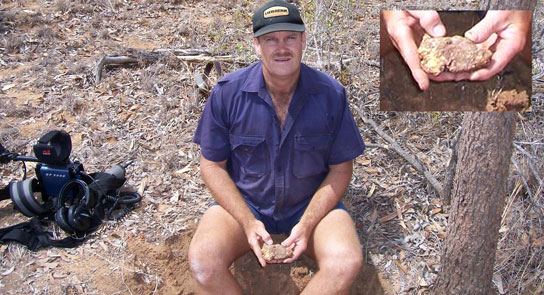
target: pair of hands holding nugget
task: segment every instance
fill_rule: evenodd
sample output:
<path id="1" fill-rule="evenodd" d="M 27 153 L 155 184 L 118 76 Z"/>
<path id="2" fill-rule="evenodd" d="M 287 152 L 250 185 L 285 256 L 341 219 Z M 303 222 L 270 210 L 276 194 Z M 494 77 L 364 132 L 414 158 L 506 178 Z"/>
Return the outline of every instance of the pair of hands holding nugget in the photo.
<path id="1" fill-rule="evenodd" d="M 411 71 L 413 77 L 422 91 L 429 88 L 430 80 L 439 81 L 454 81 L 467 80 L 478 81 L 487 80 L 505 68 L 512 58 L 522 51 L 527 40 L 527 34 L 531 28 L 531 11 L 489 11 L 481 21 L 465 33 L 465 37 L 482 46 L 490 49 L 493 53 L 491 60 L 486 67 L 472 72 L 464 72 L 458 73 L 444 72 L 436 76 L 430 75 L 421 69 L 415 38 L 421 38 L 425 32 L 433 37 L 440 37 L 445 36 L 446 30 L 436 11 L 384 11 L 383 16 L 388 34 L 393 44 L 399 51 Z"/>
<path id="2" fill-rule="evenodd" d="M 265 267 L 267 263 L 290 263 L 297 259 L 307 248 L 310 231 L 300 222 L 292 228 L 291 232 L 288 238 L 278 245 L 273 245 L 273 241 L 270 235 L 261 221 L 255 219 L 243 227 L 247 237 L 249 245 L 257 257 L 262 267 Z M 260 243 L 264 243 L 263 247 Z"/>

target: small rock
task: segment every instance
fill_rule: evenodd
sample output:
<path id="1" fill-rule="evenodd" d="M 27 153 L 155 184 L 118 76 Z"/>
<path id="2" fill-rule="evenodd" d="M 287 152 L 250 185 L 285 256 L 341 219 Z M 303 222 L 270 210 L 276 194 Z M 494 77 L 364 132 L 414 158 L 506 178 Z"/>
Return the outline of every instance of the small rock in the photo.
<path id="1" fill-rule="evenodd" d="M 273 245 L 264 244 L 262 248 L 262 251 L 263 257 L 266 261 L 279 260 L 285 259 L 292 256 L 292 250 L 280 244 L 271 244 Z"/>
<path id="2" fill-rule="evenodd" d="M 486 66 L 489 62 L 493 53 L 489 49 L 480 48 L 470 40 L 464 37 L 459 36 L 447 37 L 440 37 L 434 38 L 425 34 L 418 50 L 418 53 L 421 59 L 421 63 L 422 69 L 426 72 L 437 76 L 443 72 L 463 72 L 472 71 Z"/>

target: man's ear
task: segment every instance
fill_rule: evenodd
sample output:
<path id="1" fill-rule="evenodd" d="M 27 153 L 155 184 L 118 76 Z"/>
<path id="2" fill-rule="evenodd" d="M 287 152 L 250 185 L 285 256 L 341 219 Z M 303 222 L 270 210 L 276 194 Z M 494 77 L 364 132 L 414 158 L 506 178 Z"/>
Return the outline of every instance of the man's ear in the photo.
<path id="1" fill-rule="evenodd" d="M 261 56 L 261 50 L 258 38 L 253 38 L 253 43 L 255 51 L 257 54 L 257 55 Z"/>
<path id="2" fill-rule="evenodd" d="M 304 50 L 306 46 L 306 33 L 304 32 L 302 32 L 302 50 Z"/>

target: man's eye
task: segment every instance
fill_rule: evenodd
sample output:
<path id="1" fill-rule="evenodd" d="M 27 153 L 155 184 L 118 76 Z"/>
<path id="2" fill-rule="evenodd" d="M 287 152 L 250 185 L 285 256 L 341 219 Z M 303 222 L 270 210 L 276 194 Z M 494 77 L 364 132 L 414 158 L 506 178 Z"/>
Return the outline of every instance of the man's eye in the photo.
<path id="1" fill-rule="evenodd" d="M 288 36 L 287 39 L 288 42 L 293 42 L 297 40 L 296 36 Z"/>

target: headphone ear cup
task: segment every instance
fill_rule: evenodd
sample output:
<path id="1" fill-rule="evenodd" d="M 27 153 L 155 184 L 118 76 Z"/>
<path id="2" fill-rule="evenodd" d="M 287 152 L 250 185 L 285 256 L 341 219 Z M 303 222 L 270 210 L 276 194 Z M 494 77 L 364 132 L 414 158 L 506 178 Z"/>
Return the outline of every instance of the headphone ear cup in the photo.
<path id="1" fill-rule="evenodd" d="M 74 229 L 77 231 L 81 231 L 82 232 L 87 230 L 90 226 L 91 220 L 90 216 L 90 212 L 86 209 L 84 209 L 78 210 L 78 206 L 77 205 L 73 205 L 68 209 L 67 216 L 68 224 Z"/>
<path id="2" fill-rule="evenodd" d="M 89 210 L 86 209 L 78 215 L 78 219 L 76 221 L 78 224 L 78 230 L 83 232 L 88 230 L 90 228 L 91 224 L 91 214 Z"/>
<path id="3" fill-rule="evenodd" d="M 75 214 L 76 206 L 78 205 L 71 205 L 67 210 L 66 219 L 68 223 L 73 229 L 77 229 L 77 225 L 75 220 L 76 218 Z"/>
<path id="4" fill-rule="evenodd" d="M 64 207 L 60 207 L 55 214 L 55 220 L 57 224 L 60 228 L 66 232 L 71 234 L 74 233 L 74 230 L 70 225 L 67 220 L 67 213 L 68 209 Z"/>

